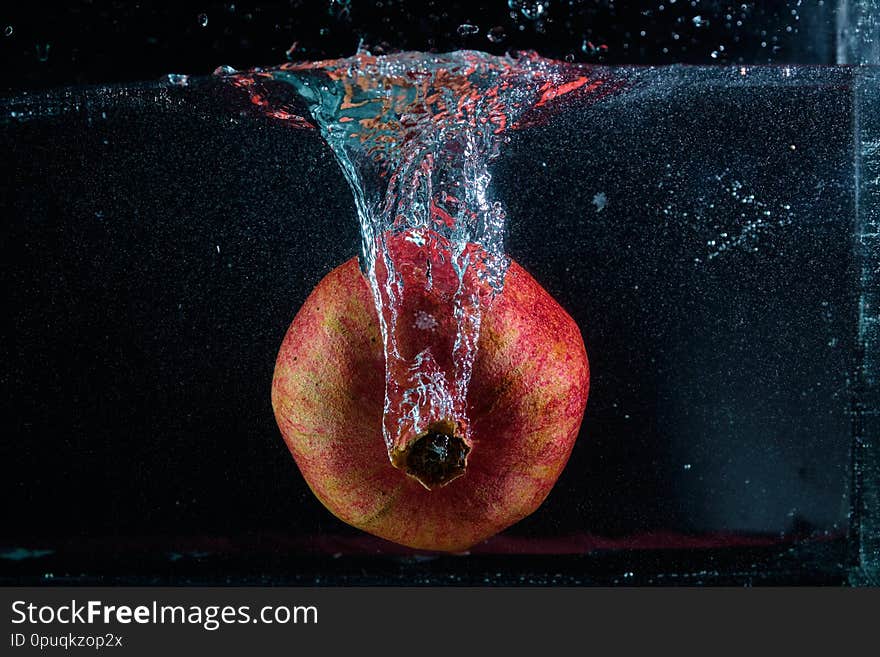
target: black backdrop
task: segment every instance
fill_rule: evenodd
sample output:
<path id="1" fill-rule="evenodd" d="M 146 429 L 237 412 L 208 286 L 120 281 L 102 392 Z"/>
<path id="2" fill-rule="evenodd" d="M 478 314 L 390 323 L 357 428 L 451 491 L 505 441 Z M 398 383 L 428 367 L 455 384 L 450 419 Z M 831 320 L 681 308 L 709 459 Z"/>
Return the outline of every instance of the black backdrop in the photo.
<path id="1" fill-rule="evenodd" d="M 351 55 L 361 42 L 375 53 L 394 49 L 445 50 L 468 48 L 500 54 L 508 50 L 535 49 L 545 56 L 603 63 L 663 64 L 668 63 L 834 63 L 834 2 L 779 0 L 746 3 L 711 0 L 700 1 L 526 0 L 457 1 L 427 0 L 338 0 L 238 1 L 184 0 L 179 2 L 74 0 L 62 3 L 40 1 L 5 3 L 0 11 L 0 49 L 4 63 L 3 86 L 8 90 L 74 84 L 153 79 L 169 72 L 204 74 L 223 64 L 239 68 L 274 65 L 288 58 L 305 59 Z"/>
<path id="2" fill-rule="evenodd" d="M 24 123 L 5 133 L 4 208 L 12 214 L 2 248 L 7 271 L 6 300 L 24 331 L 3 345 L 5 383 L 12 390 L 42 390 L 43 399 L 4 398 L 12 435 L 41 437 L 25 444 L 2 442 L 2 472 L 10 508 L 4 516 L 6 538 L 51 537 L 63 541 L 116 536 L 119 551 L 142 556 L 125 537 L 203 534 L 257 538 L 263 533 L 288 529 L 357 535 L 322 510 L 295 473 L 269 413 L 267 383 L 286 322 L 319 275 L 358 250 L 351 198 L 326 147 L 313 134 L 292 139 L 276 125 L 236 126 L 217 114 L 216 97 L 188 95 L 200 107 L 137 109 L 136 97 L 108 111 L 109 120 L 95 129 L 86 114 L 71 122 Z M 499 3 L 448 3 L 431 14 L 430 3 L 389 2 L 366 10 L 322 2 L 248 3 L 70 3 L 60 9 L 36 4 L 3 8 L 4 85 L 12 96 L 26 89 L 159 78 L 170 72 L 204 74 L 225 63 L 241 68 L 283 61 L 295 41 L 294 58 L 347 55 L 362 41 L 370 49 L 471 47 L 497 52 L 521 47 L 581 61 L 630 62 L 830 61 L 833 42 L 829 12 L 816 6 L 797 22 L 819 27 L 799 40 L 787 31 L 790 3 L 766 3 L 725 20 L 725 3 L 701 3 L 700 15 L 687 2 L 645 15 L 639 3 L 577 3 L 567 19 L 559 2 L 550 3 L 541 24 Z M 692 509 L 670 506 L 672 481 L 657 474 L 677 458 L 651 443 L 639 455 L 640 475 L 622 496 L 613 492 L 634 461 L 626 446 L 614 442 L 626 426 L 616 417 L 607 428 L 610 462 L 600 464 L 596 489 L 606 491 L 588 508 L 569 508 L 565 492 L 581 488 L 574 479 L 564 480 L 547 513 L 529 518 L 511 533 L 552 537 L 586 523 L 611 535 L 673 527 L 691 531 Z M 837 98 L 823 121 L 804 119 L 828 151 L 810 151 L 818 171 L 841 159 L 849 123 L 841 94 L 809 100 L 814 110 Z M 822 506 L 841 478 L 840 455 L 826 456 L 819 436 L 797 483 Z M 846 292 L 846 271 L 833 266 L 847 257 L 843 222 L 835 256 L 826 257 L 822 240 L 805 240 L 795 262 L 824 261 L 839 297 Z M 519 162 L 528 163 L 541 146 L 562 152 L 570 133 L 562 126 L 539 138 L 530 133 L 518 138 Z M 572 293 L 567 274 L 553 268 L 555 251 L 547 247 L 541 279 L 560 298 Z M 584 180 L 612 174 L 558 158 L 551 180 L 572 173 Z M 504 200 L 522 217 L 534 210 L 537 188 L 526 186 Z M 590 198 L 569 194 L 564 215 L 573 227 Z M 542 244 L 530 231 L 539 221 L 514 225 L 512 244 Z M 787 529 L 807 535 L 817 527 L 795 515 Z M 638 364 L 638 355 L 620 337 L 620 361 Z M 740 118 L 771 111 L 757 97 Z M 845 325 L 852 300 L 844 298 L 834 321 Z M 656 147 L 658 162 L 687 128 Z M 131 317 L 139 332 L 133 337 L 115 318 Z M 481 27 L 475 36 L 458 33 L 465 21 Z M 497 25 L 506 35 L 495 44 L 485 35 Z M 498 179 L 517 179 L 521 167 L 513 166 Z M 828 207 L 825 214 L 845 217 L 848 208 Z M 199 445 L 180 444 L 185 435 L 199 436 Z M 599 387 L 590 408 L 602 411 Z M 582 51 L 584 39 L 605 49 Z M 738 497 L 736 507 L 763 504 Z M 649 379 L 636 394 L 654 390 Z M 609 345 L 618 339 L 609 323 Z M 730 45 L 713 59 L 721 41 Z M 804 328 L 810 341 L 823 337 Z M 709 23 L 695 28 L 696 14 Z"/>

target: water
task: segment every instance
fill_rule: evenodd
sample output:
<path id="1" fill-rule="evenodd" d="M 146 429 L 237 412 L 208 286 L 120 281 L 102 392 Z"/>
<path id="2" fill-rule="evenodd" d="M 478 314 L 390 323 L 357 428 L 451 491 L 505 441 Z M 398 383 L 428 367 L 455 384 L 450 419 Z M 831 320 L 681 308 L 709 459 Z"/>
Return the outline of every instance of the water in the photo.
<path id="1" fill-rule="evenodd" d="M 363 250 L 359 212 L 336 155 L 316 130 L 304 130 L 293 117 L 309 118 L 309 108 L 286 80 L 264 80 L 274 117 L 225 79 L 52 91 L 3 101 L 4 205 L 3 278 L 9 312 L 0 354 L 3 361 L 3 495 L 9 502 L 4 554 L 39 557 L 2 559 L 6 578 L 49 572 L 81 582 L 98 575 L 209 581 L 261 571 L 276 581 L 371 581 L 360 568 L 382 581 L 472 581 L 476 571 L 496 582 L 562 582 L 781 581 L 807 571 L 814 582 L 844 580 L 860 532 L 871 536 L 876 405 L 875 272 L 877 77 L 872 68 L 738 67 L 594 68 L 590 78 L 626 81 L 611 94 L 562 97 L 546 119 L 512 132 L 488 167 L 487 200 L 500 202 L 508 225 L 503 250 L 534 274 L 580 325 L 591 357 L 591 398 L 572 458 L 549 499 L 534 515 L 464 557 L 425 561 L 339 524 L 314 500 L 285 451 L 269 408 L 268 387 L 279 343 L 299 304 L 328 270 Z"/>
<path id="2" fill-rule="evenodd" d="M 383 432 L 392 463 L 404 468 L 411 444 L 429 433 L 453 434 L 472 448 L 467 396 L 485 306 L 502 290 L 508 262 L 504 247 L 506 213 L 500 201 L 492 197 L 490 166 L 499 155 L 508 131 L 543 121 L 564 96 L 601 97 L 621 84 L 603 77 L 588 67 L 567 65 L 528 53 L 500 58 L 468 50 L 444 55 L 408 53 L 379 57 L 364 53 L 345 60 L 287 64 L 273 70 L 233 76 L 232 83 L 248 90 L 252 101 L 273 117 L 305 126 L 304 119 L 272 105 L 260 83 L 263 79 L 290 83 L 307 103 L 310 113 L 333 152 L 352 190 L 362 235 L 361 265 L 370 282 L 383 338 L 386 372 Z"/>

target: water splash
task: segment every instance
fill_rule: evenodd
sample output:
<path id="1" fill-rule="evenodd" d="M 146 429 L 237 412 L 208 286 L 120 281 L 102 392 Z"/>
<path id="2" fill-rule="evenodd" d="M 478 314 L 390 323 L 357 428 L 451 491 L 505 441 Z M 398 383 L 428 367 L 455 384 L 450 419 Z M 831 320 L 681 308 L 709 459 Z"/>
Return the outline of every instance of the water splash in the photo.
<path id="1" fill-rule="evenodd" d="M 429 434 L 454 435 L 472 447 L 466 403 L 483 310 L 503 285 L 508 262 L 504 252 L 505 210 L 491 192 L 490 164 L 498 156 L 508 130 L 543 121 L 561 96 L 601 96 L 619 85 L 592 68 L 543 59 L 532 53 L 498 58 L 469 50 L 446 54 L 405 53 L 381 57 L 362 52 L 348 59 L 285 64 L 277 68 L 234 76 L 234 83 L 248 90 L 252 101 L 270 115 L 301 127 L 306 119 L 270 102 L 263 86 L 267 81 L 289 83 L 307 103 L 312 118 L 331 148 L 353 192 L 362 232 L 362 268 L 370 283 L 380 322 L 386 365 L 386 380 L 383 434 L 392 462 L 403 470 L 412 444 Z"/>

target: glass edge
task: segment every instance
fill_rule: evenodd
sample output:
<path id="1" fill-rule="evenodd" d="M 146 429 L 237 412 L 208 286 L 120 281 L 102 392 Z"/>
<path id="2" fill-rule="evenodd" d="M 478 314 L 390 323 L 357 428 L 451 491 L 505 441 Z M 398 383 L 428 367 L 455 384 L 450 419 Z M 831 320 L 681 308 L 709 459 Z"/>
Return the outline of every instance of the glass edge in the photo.
<path id="1" fill-rule="evenodd" d="M 852 455 L 851 544 L 849 583 L 858 586 L 880 586 L 880 377 L 880 251 L 880 68 L 864 67 L 858 70 L 854 87 L 853 130 L 854 137 L 855 219 L 854 242 L 858 298 L 857 345 L 852 404 L 853 430 Z"/>

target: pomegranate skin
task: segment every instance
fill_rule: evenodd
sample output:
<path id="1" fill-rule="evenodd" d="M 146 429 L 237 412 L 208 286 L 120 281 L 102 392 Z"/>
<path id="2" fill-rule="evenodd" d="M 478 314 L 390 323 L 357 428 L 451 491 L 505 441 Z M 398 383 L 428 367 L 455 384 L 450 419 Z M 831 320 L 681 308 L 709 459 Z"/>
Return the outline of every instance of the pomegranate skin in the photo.
<path id="1" fill-rule="evenodd" d="M 465 474 L 432 491 L 391 464 L 382 435 L 384 360 L 380 330 L 371 293 L 354 257 L 329 273 L 308 297 L 288 329 L 277 358 L 272 385 L 272 405 L 280 431 L 305 480 L 318 499 L 339 519 L 369 533 L 415 549 L 460 552 L 495 534 L 535 511 L 547 496 L 567 462 L 580 427 L 589 390 L 589 364 L 580 329 L 558 303 L 518 263 L 511 261 L 503 290 L 483 313 L 478 352 L 467 398 L 473 441 Z"/>

